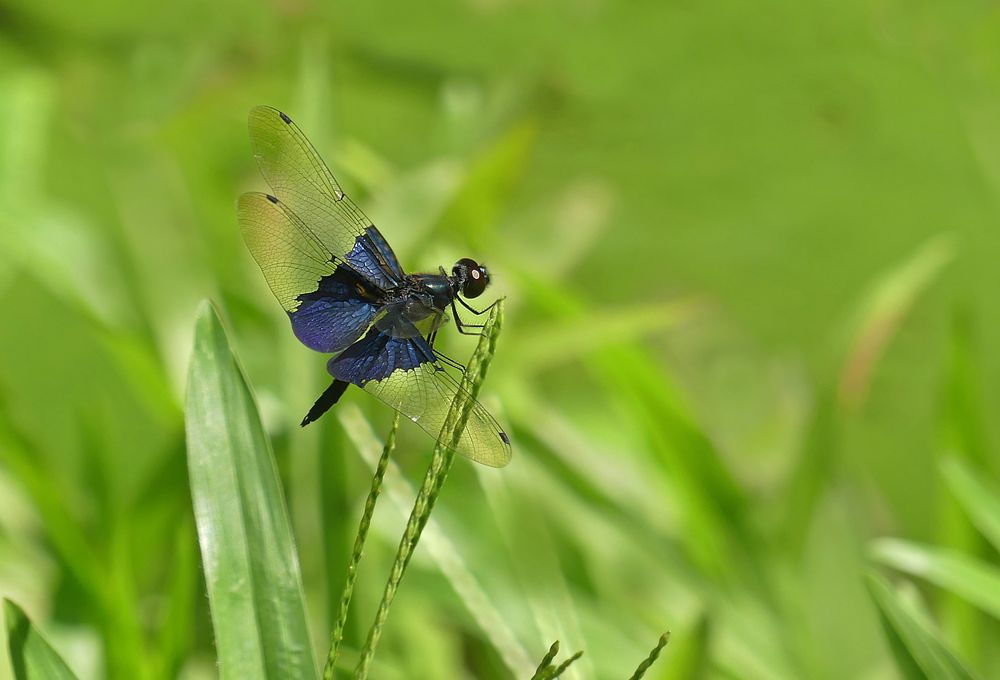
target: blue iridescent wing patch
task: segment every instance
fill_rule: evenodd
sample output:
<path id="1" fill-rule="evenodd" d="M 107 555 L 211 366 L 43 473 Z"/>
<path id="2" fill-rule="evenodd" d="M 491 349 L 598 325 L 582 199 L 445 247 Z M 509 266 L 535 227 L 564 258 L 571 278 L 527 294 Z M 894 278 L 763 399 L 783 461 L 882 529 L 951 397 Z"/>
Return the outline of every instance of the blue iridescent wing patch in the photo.
<path id="1" fill-rule="evenodd" d="M 289 315 L 295 335 L 307 346 L 322 353 L 343 350 L 362 336 L 375 317 L 377 306 L 371 284 L 350 266 L 332 261 L 324 246 L 287 206 L 272 196 L 259 193 L 248 193 L 240 196 L 237 212 L 244 238 L 251 253 L 260 267 L 272 291 Z"/>
<path id="2" fill-rule="evenodd" d="M 352 268 L 371 282 L 384 289 L 391 288 L 400 283 L 404 277 L 394 254 L 376 227 L 370 226 L 365 229 L 365 233 L 357 237 L 352 248 L 347 254 L 345 258 Z"/>
<path id="3" fill-rule="evenodd" d="M 311 244 L 322 248 L 329 259 L 335 262 L 346 261 L 371 284 L 381 288 L 393 287 L 402 281 L 403 275 L 396 258 L 373 224 L 345 193 L 315 149 L 290 117 L 274 108 L 259 105 L 250 111 L 249 129 L 252 148 L 260 171 L 271 188 L 272 194 L 295 215 L 310 237 Z M 299 293 L 311 292 L 314 288 Z"/>
<path id="4" fill-rule="evenodd" d="M 432 349 L 418 333 L 405 338 L 393 336 L 372 327 L 362 339 L 328 362 L 328 370 L 334 378 L 358 385 L 415 423 L 435 439 L 439 437 L 453 403 L 457 397 L 470 400 L 472 405 L 465 428 L 455 447 L 456 452 L 476 462 L 494 467 L 504 467 L 511 459 L 511 449 L 509 439 L 492 415 L 476 401 L 437 363 Z"/>
<path id="5" fill-rule="evenodd" d="M 433 352 L 422 338 L 396 337 L 373 327 L 365 336 L 328 362 L 328 371 L 335 378 L 363 387 L 368 381 L 385 379 L 394 372 L 411 370 L 425 363 L 433 364 L 435 360 Z"/>
<path id="6" fill-rule="evenodd" d="M 289 313 L 294 333 L 301 342 L 311 349 L 326 353 L 341 351 L 353 344 L 363 335 L 375 318 L 378 306 L 364 285 L 353 271 L 344 267 L 338 267 L 333 274 L 323 277 L 316 292 L 298 296 L 300 304 L 296 310 Z"/>
<path id="7" fill-rule="evenodd" d="M 405 275 L 393 251 L 382 235 L 376 227 L 373 225 L 366 229 L 366 234 L 369 236 L 391 272 L 393 273 L 401 280 Z"/>

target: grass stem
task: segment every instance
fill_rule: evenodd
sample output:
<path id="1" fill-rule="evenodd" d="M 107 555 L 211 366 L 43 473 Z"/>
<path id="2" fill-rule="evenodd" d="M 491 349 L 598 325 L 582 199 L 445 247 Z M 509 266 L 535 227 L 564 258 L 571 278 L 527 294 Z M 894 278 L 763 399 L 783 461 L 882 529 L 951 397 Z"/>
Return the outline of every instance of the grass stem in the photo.
<path id="1" fill-rule="evenodd" d="M 557 640 L 552 644 L 540 663 L 531 679 L 532 680 L 541 680 L 544 676 L 545 672 L 549 669 L 555 657 L 558 653 L 560 646 L 560 642 Z"/>
<path id="2" fill-rule="evenodd" d="M 398 411 L 395 416 L 380 458 L 373 476 L 370 489 L 359 525 L 339 605 L 338 612 L 331 635 L 331 645 L 323 674 L 323 680 L 334 680 L 337 661 L 358 571 L 358 566 L 363 553 L 364 547 L 374 510 L 389 461 L 390 455 L 394 448 L 399 421 Z"/>
<path id="3" fill-rule="evenodd" d="M 641 680 L 647 671 L 657 659 L 661 651 L 669 641 L 670 635 L 669 631 L 661 635 L 656 646 L 652 649 L 647 658 L 642 661 L 639 666 L 629 680 Z"/>
<path id="4" fill-rule="evenodd" d="M 553 661 L 558 653 L 560 646 L 558 639 L 552 644 L 540 663 L 532 677 L 531 680 L 554 680 L 563 674 L 568 668 L 573 663 L 583 655 L 582 651 L 577 652 L 558 666 L 553 665 Z"/>
<path id="5" fill-rule="evenodd" d="M 454 448 L 460 438 L 472 406 L 481 386 L 493 356 L 502 323 L 502 301 L 493 308 L 485 325 L 477 347 L 467 367 L 459 390 L 446 418 L 438 443 L 434 447 L 432 459 L 418 493 L 397 551 L 375 619 L 370 629 L 355 672 L 355 680 L 365 680 L 393 600 L 427 521 L 454 460 Z"/>

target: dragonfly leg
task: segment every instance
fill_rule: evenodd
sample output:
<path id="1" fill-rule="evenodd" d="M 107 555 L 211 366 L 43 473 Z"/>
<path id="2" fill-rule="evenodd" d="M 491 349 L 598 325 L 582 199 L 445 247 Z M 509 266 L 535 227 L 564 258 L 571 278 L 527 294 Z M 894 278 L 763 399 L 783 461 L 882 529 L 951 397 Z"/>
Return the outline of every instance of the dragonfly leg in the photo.
<path id="1" fill-rule="evenodd" d="M 435 350 L 436 357 L 451 368 L 457 370 L 464 375 L 466 372 L 466 368 L 464 364 L 443 354 L 439 351 Z"/>
<path id="2" fill-rule="evenodd" d="M 456 296 L 460 304 L 462 304 L 466 309 L 470 311 L 474 314 L 478 316 L 486 313 L 499 303 L 501 298 L 497 299 L 487 307 L 481 310 L 476 309 L 471 306 L 460 297 Z"/>
<path id="3" fill-rule="evenodd" d="M 435 356 L 448 366 L 458 370 L 464 375 L 466 371 L 465 365 L 445 355 L 433 346 L 436 339 L 438 329 L 435 329 L 428 334 L 427 341 L 431 348 Z"/>
<path id="4" fill-rule="evenodd" d="M 482 329 L 485 324 L 470 324 L 463 322 L 458 312 L 453 298 L 451 302 L 451 306 L 457 327 L 460 333 L 464 335 L 473 335 L 478 336 L 482 335 L 481 331 L 466 331 L 467 328 Z"/>

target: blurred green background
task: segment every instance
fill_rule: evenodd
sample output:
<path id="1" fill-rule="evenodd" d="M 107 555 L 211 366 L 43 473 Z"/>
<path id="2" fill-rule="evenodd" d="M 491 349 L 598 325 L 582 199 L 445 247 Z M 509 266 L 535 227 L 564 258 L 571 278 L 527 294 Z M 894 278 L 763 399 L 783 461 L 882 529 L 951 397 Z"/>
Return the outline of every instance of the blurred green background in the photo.
<path id="1" fill-rule="evenodd" d="M 249 150 L 245 113 L 257 103 L 278 106 L 295 118 L 411 270 L 431 269 L 468 255 L 488 264 L 509 313 L 483 400 L 510 427 L 515 459 L 501 472 L 458 461 L 435 513 L 445 544 L 423 542 L 391 615 L 372 675 L 377 678 L 507 678 L 534 664 L 553 640 L 586 652 L 567 678 L 625 678 L 666 628 L 674 635 L 652 678 L 890 678 L 900 676 L 864 578 L 873 567 L 925 608 L 939 637 L 981 677 L 1000 677 L 1000 627 L 978 601 L 921 575 L 921 561 L 893 559 L 892 536 L 985 565 L 998 561 L 944 482 L 941 462 L 959 460 L 983 480 L 996 479 L 1000 325 L 996 299 L 1000 242 L 1000 9 L 992 2 L 735 3 L 469 0 L 459 3 L 180 2 L 5 0 L 0 5 L 0 561 L 0 594 L 20 602 L 82 678 L 213 678 L 216 670 L 184 462 L 183 392 L 196 305 L 208 296 L 220 304 L 272 435 L 292 514 L 318 654 L 322 654 L 370 473 L 357 453 L 359 430 L 384 438 L 390 414 L 359 391 L 311 429 L 296 425 L 327 382 L 323 359 L 298 344 L 241 240 L 234 213 L 238 193 L 263 187 Z M 404 518 L 388 499 L 377 513 L 346 643 L 356 651 L 371 619 Z M 419 480 L 432 442 L 409 426 L 402 431 L 394 476 Z M 445 347 L 464 359 L 473 344 L 451 332 Z"/>

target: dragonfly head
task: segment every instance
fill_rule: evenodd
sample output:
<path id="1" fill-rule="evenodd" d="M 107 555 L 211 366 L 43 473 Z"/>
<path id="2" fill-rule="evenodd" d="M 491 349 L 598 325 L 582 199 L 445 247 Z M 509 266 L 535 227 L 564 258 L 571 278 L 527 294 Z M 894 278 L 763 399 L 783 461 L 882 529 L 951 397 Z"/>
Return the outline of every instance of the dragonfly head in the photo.
<path id="1" fill-rule="evenodd" d="M 456 288 L 466 298 L 476 298 L 484 292 L 490 281 L 489 273 L 485 265 L 481 265 L 469 258 L 461 258 L 454 266 L 452 270 L 452 277 Z"/>

